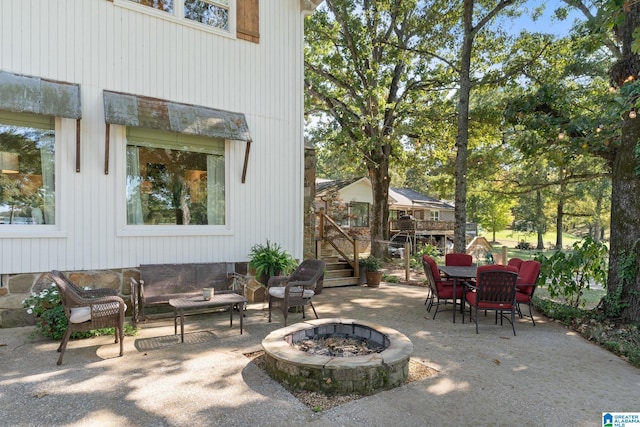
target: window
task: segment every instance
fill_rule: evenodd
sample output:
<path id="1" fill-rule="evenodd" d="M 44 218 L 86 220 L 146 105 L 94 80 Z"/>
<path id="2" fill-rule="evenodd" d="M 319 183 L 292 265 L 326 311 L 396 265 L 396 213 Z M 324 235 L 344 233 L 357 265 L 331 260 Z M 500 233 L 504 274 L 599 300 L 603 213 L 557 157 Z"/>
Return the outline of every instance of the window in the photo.
<path id="1" fill-rule="evenodd" d="M 0 226 L 0 230 L 9 225 L 52 225 L 56 224 L 55 211 L 55 127 L 53 118 L 49 116 L 0 111 Z"/>
<path id="2" fill-rule="evenodd" d="M 132 2 L 174 15 L 179 18 L 184 18 L 215 28 L 229 32 L 230 30 L 230 0 L 127 0 Z"/>
<path id="3" fill-rule="evenodd" d="M 223 139 L 188 135 L 138 128 L 128 128 L 126 156 L 126 187 L 127 225 L 225 225 L 225 163 Z"/>
<path id="4" fill-rule="evenodd" d="M 433 221 L 438 221 L 440 220 L 439 215 L 439 211 L 432 210 L 431 212 L 430 210 L 430 219 Z"/>
<path id="5" fill-rule="evenodd" d="M 369 227 L 369 204 L 362 202 L 351 202 L 349 208 L 350 226 L 355 227 Z"/>

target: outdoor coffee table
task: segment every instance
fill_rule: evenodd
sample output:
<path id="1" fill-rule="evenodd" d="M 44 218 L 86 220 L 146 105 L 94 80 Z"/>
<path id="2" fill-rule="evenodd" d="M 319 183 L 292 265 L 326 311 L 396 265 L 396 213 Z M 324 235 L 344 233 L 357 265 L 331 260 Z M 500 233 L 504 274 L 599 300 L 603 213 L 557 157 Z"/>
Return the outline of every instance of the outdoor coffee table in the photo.
<path id="1" fill-rule="evenodd" d="M 173 307 L 174 311 L 174 334 L 177 334 L 177 319 L 179 311 L 180 319 L 181 341 L 184 344 L 184 310 L 202 308 L 223 306 L 228 305 L 230 314 L 230 327 L 232 327 L 234 305 L 239 307 L 240 321 L 240 332 L 242 335 L 243 329 L 243 316 L 242 307 L 248 301 L 244 296 L 234 293 L 222 293 L 220 294 L 215 294 L 210 300 L 206 300 L 201 296 L 189 298 L 177 298 L 169 300 L 169 305 Z"/>

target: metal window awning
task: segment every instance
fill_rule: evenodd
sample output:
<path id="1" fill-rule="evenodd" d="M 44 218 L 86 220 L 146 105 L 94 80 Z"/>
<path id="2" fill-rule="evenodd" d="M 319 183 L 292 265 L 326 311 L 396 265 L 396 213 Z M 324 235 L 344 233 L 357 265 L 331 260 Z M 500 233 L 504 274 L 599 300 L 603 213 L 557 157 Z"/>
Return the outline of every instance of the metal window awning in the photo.
<path id="1" fill-rule="evenodd" d="M 12 73 L 0 70 L 0 109 L 16 112 L 21 112 L 76 119 L 76 172 L 80 172 L 80 132 L 81 110 L 80 85 L 76 84 L 51 80 L 37 77 Z"/>
<path id="2" fill-rule="evenodd" d="M 173 102 L 165 100 L 137 95 L 103 90 L 105 121 L 107 125 L 105 145 L 105 175 L 109 172 L 109 125 L 114 124 L 164 130 L 179 133 L 221 138 L 237 141 L 243 141 L 247 142 L 241 182 L 245 182 L 249 152 L 252 140 L 244 114 L 194 105 Z"/>

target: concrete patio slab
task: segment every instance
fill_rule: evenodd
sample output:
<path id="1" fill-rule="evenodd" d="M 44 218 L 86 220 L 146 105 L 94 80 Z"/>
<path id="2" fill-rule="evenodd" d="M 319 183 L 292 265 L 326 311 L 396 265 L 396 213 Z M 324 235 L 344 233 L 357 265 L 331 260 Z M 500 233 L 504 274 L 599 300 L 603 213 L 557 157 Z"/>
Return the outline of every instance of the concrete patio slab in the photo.
<path id="1" fill-rule="evenodd" d="M 304 405 L 247 359 L 243 353 L 260 350 L 263 337 L 283 326 L 282 316 L 276 312 L 272 323 L 268 323 L 266 307 L 262 303 L 248 304 L 242 336 L 236 323 L 230 329 L 228 312 L 187 317 L 184 345 L 175 336 L 171 316 L 144 324 L 136 337 L 125 337 L 125 355 L 121 358 L 111 336 L 69 342 L 62 366 L 56 366 L 58 342 L 30 337 L 32 327 L 0 329 L 0 424 L 15 426 L 302 426 L 423 426 L 436 425 L 602 426 L 602 412 L 640 412 L 640 371 L 623 360 L 556 323 L 537 314 L 535 328 L 527 318 L 516 321 L 517 336 L 513 336 L 509 323 L 494 325 L 493 316 L 481 317 L 478 335 L 473 323 L 452 323 L 451 311 L 441 311 L 433 321 L 424 304 L 426 288 L 384 283 L 377 289 L 364 287 L 326 288 L 313 301 L 321 319 L 339 317 L 363 320 L 398 330 L 412 341 L 414 348 L 412 356 L 438 371 L 437 375 L 316 413 Z M 290 324 L 303 320 L 300 313 L 290 313 Z"/>

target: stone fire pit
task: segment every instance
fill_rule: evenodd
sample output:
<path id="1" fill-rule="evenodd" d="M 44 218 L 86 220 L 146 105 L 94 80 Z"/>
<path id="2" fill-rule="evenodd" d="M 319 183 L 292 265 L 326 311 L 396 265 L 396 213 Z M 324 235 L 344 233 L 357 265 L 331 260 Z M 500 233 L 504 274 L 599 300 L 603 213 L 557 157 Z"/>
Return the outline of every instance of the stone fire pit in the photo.
<path id="1" fill-rule="evenodd" d="M 403 334 L 395 330 L 372 323 L 353 319 L 330 318 L 310 320 L 273 331 L 261 342 L 265 352 L 266 370 L 271 376 L 282 384 L 294 390 L 304 390 L 322 392 L 326 394 L 371 394 L 379 390 L 392 388 L 402 385 L 408 377 L 409 361 L 413 348 L 411 341 Z M 383 347 L 382 351 L 364 356 L 342 357 L 311 354 L 294 348 L 294 344 L 309 338 L 336 336 L 369 340 L 377 346 Z"/>

